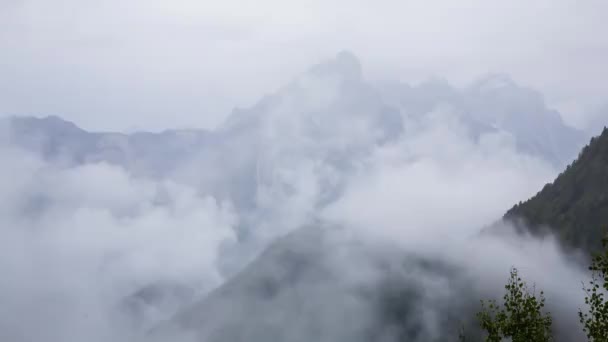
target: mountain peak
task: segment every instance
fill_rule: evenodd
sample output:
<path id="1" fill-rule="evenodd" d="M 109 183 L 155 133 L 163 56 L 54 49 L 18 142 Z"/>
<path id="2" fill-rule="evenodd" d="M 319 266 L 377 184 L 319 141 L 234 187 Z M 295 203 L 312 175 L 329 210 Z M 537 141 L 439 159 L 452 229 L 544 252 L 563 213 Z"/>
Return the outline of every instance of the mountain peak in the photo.
<path id="1" fill-rule="evenodd" d="M 473 84 L 473 88 L 477 89 L 481 92 L 495 91 L 503 89 L 513 89 L 518 87 L 511 77 L 505 74 L 496 73 L 494 74 L 489 74 L 479 79 Z"/>
<path id="2" fill-rule="evenodd" d="M 338 77 L 344 80 L 360 80 L 362 77 L 362 68 L 359 60 L 354 53 L 347 50 L 343 50 L 337 54 L 334 58 L 316 65 L 309 71 L 313 74 L 324 77 Z"/>

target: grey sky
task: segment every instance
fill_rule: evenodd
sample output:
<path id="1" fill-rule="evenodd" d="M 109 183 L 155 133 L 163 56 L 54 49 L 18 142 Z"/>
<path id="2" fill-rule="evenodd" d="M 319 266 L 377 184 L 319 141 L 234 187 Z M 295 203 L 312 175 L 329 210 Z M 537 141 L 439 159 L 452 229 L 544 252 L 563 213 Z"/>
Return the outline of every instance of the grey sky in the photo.
<path id="1" fill-rule="evenodd" d="M 271 92 L 303 69 L 346 48 L 359 55 L 369 79 L 398 79 L 411 83 L 433 76 L 443 77 L 457 84 L 465 83 L 487 72 L 506 72 L 520 83 L 538 88 L 552 105 L 560 109 L 571 124 L 585 124 L 584 113 L 608 101 L 604 90 L 608 72 L 608 20 L 608 2 L 600 0 L 576 1 L 572 0 L 502 1 L 485 0 L 445 1 L 371 1 L 349 0 L 324 1 L 232 0 L 215 1 L 107 0 L 0 0 L 0 114 L 57 114 L 90 129 L 157 129 L 190 126 L 213 127 L 235 106 L 248 106 L 262 95 Z"/>

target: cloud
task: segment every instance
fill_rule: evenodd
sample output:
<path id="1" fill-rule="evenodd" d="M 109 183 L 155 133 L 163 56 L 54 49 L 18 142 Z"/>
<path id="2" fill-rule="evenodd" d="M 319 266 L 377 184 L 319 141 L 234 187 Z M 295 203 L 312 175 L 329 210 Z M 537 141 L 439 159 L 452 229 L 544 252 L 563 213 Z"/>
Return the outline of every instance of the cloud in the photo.
<path id="1" fill-rule="evenodd" d="M 280 321 L 303 335 L 284 335 L 291 338 L 315 339 L 303 333 L 317 327 L 321 335 L 331 340 L 352 337 L 349 324 L 334 317 L 352 317 L 372 326 L 383 320 L 376 305 L 386 287 L 400 295 L 401 287 L 417 295 L 411 331 L 424 327 L 422 340 L 434 337 L 443 321 L 441 299 L 453 298 L 466 283 L 494 295 L 512 263 L 557 296 L 568 295 L 567 308 L 577 303 L 569 285 L 542 282 L 536 276 L 549 267 L 556 270 L 548 279 L 581 279 L 576 268 L 566 263 L 552 242 L 475 237 L 483 226 L 492 223 L 514 203 L 530 195 L 557 174 L 554 138 L 576 133 L 562 123 L 559 113 L 548 109 L 539 94 L 519 87 L 506 77 L 491 77 L 464 89 L 436 83 L 396 87 L 397 98 L 388 99 L 384 90 L 371 85 L 364 77 L 360 63 L 352 53 L 342 52 L 335 58 L 314 67 L 250 107 L 237 109 L 216 130 L 201 132 L 169 131 L 158 134 L 123 135 L 85 132 L 57 119 L 3 121 L 0 182 L 2 230 L 0 268 L 11 280 L 0 286 L 0 295 L 6 304 L 0 310 L 6 339 L 46 340 L 130 340 L 179 310 L 179 317 L 203 330 L 200 320 L 210 315 L 257 331 Z M 225 291 L 236 294 L 210 314 L 196 306 Z M 261 254 L 263 272 L 257 272 L 253 259 L 275 240 L 279 262 L 272 248 Z M 313 236 L 324 225 L 343 227 L 335 235 Z M 535 127 L 545 127 L 541 134 L 532 134 L 518 120 L 533 119 Z M 248 322 L 232 310 L 251 300 Z M 560 158 L 571 158 L 568 151 L 557 148 Z M 340 316 L 344 308 L 354 309 L 352 316 Z M 248 330 L 234 329 L 230 333 L 247 335 Z M 277 292 L 276 302 L 263 296 Z M 390 329 L 386 341 L 397 336 Z M 300 242 L 299 235 L 314 234 Z M 202 330 L 203 337 L 217 331 Z M 292 311 L 303 303 L 302 311 Z M 237 296 L 244 287 L 244 298 Z"/>
<path id="2" fill-rule="evenodd" d="M 530 282 L 542 287 L 553 300 L 561 299 L 555 307 L 558 332 L 576 339 L 576 308 L 581 305 L 580 280 L 586 277 L 577 265 L 569 262 L 552 240 L 542 241 L 511 235 L 510 227 L 503 227 L 504 236 L 478 237 L 481 228 L 496 221 L 512 204 L 533 194 L 557 174 L 549 153 L 537 153 L 528 148 L 521 148 L 527 134 L 520 126 L 507 124 L 516 115 L 539 112 L 538 122 L 553 128 L 539 140 L 550 140 L 561 122 L 558 113 L 546 111 L 540 97 L 514 86 L 507 78 L 492 78 L 471 98 L 455 89 L 450 104 L 465 102 L 483 103 L 483 110 L 473 112 L 447 105 L 439 95 L 422 87 L 419 92 L 432 100 L 412 112 L 402 111 L 397 117 L 378 110 L 384 106 L 380 96 L 360 78 L 354 76 L 337 60 L 314 70 L 332 71 L 306 76 L 265 99 L 252 109 L 240 111 L 227 122 L 224 133 L 248 132 L 262 148 L 257 153 L 254 211 L 265 213 L 250 222 L 256 227 L 276 241 L 255 261 L 213 293 L 184 310 L 160 330 L 166 333 L 194 333 L 194 340 L 227 341 L 250 339 L 263 340 L 279 336 L 285 341 L 316 340 L 326 341 L 383 338 L 390 342 L 404 333 L 421 341 L 457 335 L 457 320 L 472 317 L 478 298 L 499 296 L 510 266 L 518 266 Z M 395 295 L 394 312 L 386 313 L 385 296 Z M 344 324 L 339 317 L 350 317 L 357 325 Z M 546 269 L 554 270 L 550 277 L 542 278 Z M 395 121 L 402 127 L 393 134 Z M 329 232 L 324 231 L 323 223 L 330 223 Z M 287 237 L 278 241 L 274 238 L 287 233 Z M 386 335 L 376 336 L 377 331 L 386 331 Z M 475 114 L 484 115 L 479 123 Z M 375 118 L 382 118 L 378 127 Z"/>
<path id="3" fill-rule="evenodd" d="M 194 288 L 197 293 L 203 293 L 223 282 L 223 278 L 218 269 L 219 250 L 236 240 L 232 228 L 236 223 L 237 217 L 228 204 L 218 202 L 210 197 L 200 196 L 192 189 L 170 182 L 156 182 L 134 179 L 122 169 L 104 164 L 93 164 L 67 169 L 58 169 L 20 151 L 3 149 L 0 156 L 16 177 L 2 176 L 2 230 L 0 267 L 5 280 L 0 287 L 0 295 L 4 304 L 0 310 L 2 338 L 17 341 L 48 340 L 106 340 L 123 336 L 127 317 L 118 305 L 142 287 L 159 282 L 185 284 Z M 155 319 L 165 317 L 172 312 L 160 312 Z"/>
<path id="4" fill-rule="evenodd" d="M 422 241 L 433 243 L 439 239 L 458 239 L 467 238 L 477 233 L 478 229 L 499 217 L 513 204 L 524 198 L 528 198 L 552 178 L 555 172 L 551 165 L 538 159 L 518 153 L 510 136 L 503 133 L 486 133 L 481 136 L 478 143 L 472 142 L 457 121 L 452 121 L 444 116 L 437 119 L 428 118 L 433 121 L 429 127 L 409 137 L 405 137 L 397 144 L 379 149 L 368 161 L 370 168 L 354 178 L 343 197 L 327 208 L 325 214 L 329 218 L 336 218 L 341 222 L 381 232 L 386 229 L 385 234 L 392 239 L 399 238 L 419 245 Z"/>
<path id="5" fill-rule="evenodd" d="M 401 79 L 412 82 L 439 75 L 461 84 L 488 72 L 506 72 L 544 92 L 552 105 L 568 110 L 568 121 L 578 125 L 588 106 L 605 101 L 603 87 L 607 41 L 599 32 L 607 31 L 601 14 L 607 11 L 605 1 L 592 1 L 581 4 L 567 0 L 526 2 L 520 0 L 509 2 L 469 0 L 457 6 L 441 0 L 428 1 L 423 4 L 412 1 L 367 3 L 363 1 L 311 1 L 286 4 L 276 0 L 204 2 L 189 0 L 171 1 L 85 1 L 65 0 L 52 2 L 32 0 L 28 1 L 3 1 L 0 16 L 0 46 L 4 52 L 0 67 L 1 113 L 23 115 L 61 115 L 89 129 L 102 130 L 125 130 L 137 127 L 154 130 L 166 128 L 195 126 L 216 127 L 234 106 L 248 106 L 267 91 L 278 87 L 313 61 L 325 58 L 339 48 L 350 48 L 362 56 L 372 79 Z"/>

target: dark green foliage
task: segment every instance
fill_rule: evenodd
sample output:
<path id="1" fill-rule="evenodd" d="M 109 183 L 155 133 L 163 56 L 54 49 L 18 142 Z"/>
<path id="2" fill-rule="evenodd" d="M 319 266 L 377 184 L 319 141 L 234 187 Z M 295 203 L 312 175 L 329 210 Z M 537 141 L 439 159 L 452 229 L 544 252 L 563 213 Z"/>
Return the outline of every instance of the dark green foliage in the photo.
<path id="1" fill-rule="evenodd" d="M 533 233 L 541 233 L 543 228 L 550 227 L 567 246 L 574 247 L 581 247 L 594 251 L 601 249 L 601 239 L 604 234 L 601 229 L 608 221 L 608 131 L 605 127 L 601 135 L 592 139 L 588 146 L 583 149 L 576 160 L 561 173 L 553 183 L 547 185 L 532 198 L 525 202 L 516 205 L 505 214 L 504 218 L 529 227 Z"/>
<path id="2" fill-rule="evenodd" d="M 589 287 L 584 288 L 586 293 L 585 302 L 590 309 L 586 314 L 579 310 L 579 315 L 580 321 L 583 325 L 583 329 L 590 341 L 597 342 L 604 342 L 608 341 L 608 302 L 606 299 L 606 293 L 608 293 L 608 283 L 605 278 L 608 274 L 608 239 L 604 238 L 602 242 L 604 249 L 603 253 L 595 255 L 589 268 L 592 273 L 592 278 L 589 282 Z"/>
<path id="3" fill-rule="evenodd" d="M 503 298 L 504 302 L 501 306 L 495 300 L 485 301 L 482 300 L 482 309 L 477 315 L 481 326 L 487 333 L 486 341 L 491 342 L 499 342 L 505 339 L 509 339 L 514 342 L 543 342 L 552 340 L 551 331 L 552 319 L 550 315 L 542 312 L 544 307 L 545 299 L 541 290 L 539 298 L 536 297 L 534 290 L 530 291 L 526 284 L 518 275 L 517 269 L 512 268 L 508 282 L 505 286 L 506 292 Z"/>

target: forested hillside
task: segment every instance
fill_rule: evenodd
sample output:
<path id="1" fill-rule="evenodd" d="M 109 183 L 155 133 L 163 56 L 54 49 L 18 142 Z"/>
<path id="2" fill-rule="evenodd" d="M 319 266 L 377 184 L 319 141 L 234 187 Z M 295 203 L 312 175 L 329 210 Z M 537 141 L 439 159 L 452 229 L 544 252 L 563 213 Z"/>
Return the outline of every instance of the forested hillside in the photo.
<path id="1" fill-rule="evenodd" d="M 541 234 L 551 230 L 568 246 L 596 250 L 601 247 L 601 237 L 605 234 L 608 223 L 608 129 L 604 128 L 600 136 L 592 138 L 590 142 L 581 152 L 578 158 L 561 173 L 553 183 L 548 184 L 532 198 L 511 208 L 504 216 L 505 219 L 513 221 L 520 227 L 527 225 L 532 232 Z"/>

